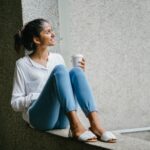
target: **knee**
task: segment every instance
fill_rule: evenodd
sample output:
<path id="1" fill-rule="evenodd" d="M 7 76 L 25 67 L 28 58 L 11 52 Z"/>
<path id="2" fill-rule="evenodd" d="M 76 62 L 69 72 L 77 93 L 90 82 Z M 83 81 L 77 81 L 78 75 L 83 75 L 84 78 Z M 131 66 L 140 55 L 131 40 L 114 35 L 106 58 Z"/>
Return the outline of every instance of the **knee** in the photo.
<path id="1" fill-rule="evenodd" d="M 79 67 L 75 67 L 71 69 L 70 72 L 70 77 L 76 76 L 80 76 L 84 74 L 83 70 Z"/>
<path id="2" fill-rule="evenodd" d="M 64 72 L 67 72 L 67 68 L 63 65 L 59 65 L 55 66 L 55 67 L 53 71 L 55 73 L 62 72 L 60 73 Z"/>

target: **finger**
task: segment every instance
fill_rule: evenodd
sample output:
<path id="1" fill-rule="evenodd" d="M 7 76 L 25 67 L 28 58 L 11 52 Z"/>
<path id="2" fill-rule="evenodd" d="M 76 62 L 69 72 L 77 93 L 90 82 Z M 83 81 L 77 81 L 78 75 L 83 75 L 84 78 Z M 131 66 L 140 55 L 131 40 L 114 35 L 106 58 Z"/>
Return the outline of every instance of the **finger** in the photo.
<path id="1" fill-rule="evenodd" d="M 85 68 L 85 65 L 80 64 L 79 67 L 84 68 Z"/>
<path id="2" fill-rule="evenodd" d="M 78 62 L 82 65 L 85 65 L 85 62 L 83 61 Z"/>
<path id="3" fill-rule="evenodd" d="M 85 64 L 84 63 L 80 63 L 79 65 L 80 67 L 85 69 Z"/>
<path id="4" fill-rule="evenodd" d="M 80 61 L 78 62 L 84 65 L 85 64 L 85 60 L 81 60 L 83 61 Z"/>
<path id="5" fill-rule="evenodd" d="M 83 65 L 79 65 L 79 67 L 80 67 L 84 70 L 85 70 L 85 66 Z"/>

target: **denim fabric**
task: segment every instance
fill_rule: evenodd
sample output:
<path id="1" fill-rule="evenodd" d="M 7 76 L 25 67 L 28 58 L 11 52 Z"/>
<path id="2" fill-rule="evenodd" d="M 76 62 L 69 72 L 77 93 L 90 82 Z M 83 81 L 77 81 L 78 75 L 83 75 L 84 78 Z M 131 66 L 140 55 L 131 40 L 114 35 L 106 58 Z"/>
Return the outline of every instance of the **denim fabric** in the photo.
<path id="1" fill-rule="evenodd" d="M 78 103 L 85 114 L 87 116 L 89 112 L 96 111 L 96 108 L 94 102 L 94 98 L 90 87 L 88 83 L 85 75 L 81 68 L 77 67 L 74 68 L 69 71 L 66 69 L 64 65 L 57 65 L 52 72 L 45 85 L 38 99 L 30 106 L 29 111 L 29 116 L 30 122 L 32 126 L 41 130 L 59 129 L 66 128 L 68 127 L 69 123 L 66 113 L 68 112 L 77 110 L 77 101 Z"/>

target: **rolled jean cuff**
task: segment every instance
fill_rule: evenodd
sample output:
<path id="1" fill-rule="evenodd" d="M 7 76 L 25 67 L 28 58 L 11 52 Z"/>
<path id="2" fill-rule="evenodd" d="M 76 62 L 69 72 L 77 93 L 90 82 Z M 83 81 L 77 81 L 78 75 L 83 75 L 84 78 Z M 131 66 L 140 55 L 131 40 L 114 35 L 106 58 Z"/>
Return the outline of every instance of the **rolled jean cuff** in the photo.
<path id="1" fill-rule="evenodd" d="M 66 113 L 72 112 L 73 111 L 77 111 L 77 108 L 71 108 L 73 109 L 70 108 L 68 109 L 66 109 Z"/>
<path id="2" fill-rule="evenodd" d="M 86 117 L 88 117 L 89 113 L 95 112 L 99 112 L 98 111 L 97 109 L 92 109 L 87 112 L 85 112 Z"/>

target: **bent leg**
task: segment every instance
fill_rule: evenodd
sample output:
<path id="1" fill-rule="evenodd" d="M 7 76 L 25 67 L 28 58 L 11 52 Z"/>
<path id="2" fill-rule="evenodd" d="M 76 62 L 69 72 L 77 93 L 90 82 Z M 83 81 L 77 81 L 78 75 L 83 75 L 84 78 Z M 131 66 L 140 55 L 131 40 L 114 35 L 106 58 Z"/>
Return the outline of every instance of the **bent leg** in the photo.
<path id="1" fill-rule="evenodd" d="M 56 123 L 54 129 L 64 129 L 68 127 L 69 123 L 68 117 L 67 116 L 65 112 L 65 110 L 64 112 L 62 108 L 60 108 L 60 110 L 57 122 Z"/>
<path id="2" fill-rule="evenodd" d="M 84 73 L 82 69 L 78 67 L 74 67 L 70 72 L 70 77 L 74 93 L 76 95 L 78 102 L 86 116 L 91 112 L 96 111 L 97 111 L 96 108 L 94 101 L 94 97 L 92 91 L 88 82 Z"/>
<path id="3" fill-rule="evenodd" d="M 58 120 L 61 118 L 63 120 L 63 117 L 60 117 L 61 111 L 64 110 L 63 114 L 64 113 L 65 114 L 70 111 L 76 110 L 76 106 L 75 103 L 69 74 L 65 67 L 63 65 L 59 65 L 55 67 L 50 76 L 40 95 L 38 99 L 29 109 L 29 116 L 31 125 L 41 130 L 47 130 L 55 128 L 57 126 L 59 129 L 58 124 Z M 65 116 L 64 119 L 65 120 L 67 120 Z M 66 127 L 68 124 L 69 123 L 66 123 Z M 62 109 L 59 108 L 63 107 L 62 108 Z M 59 122 L 64 122 L 62 121 L 61 121 Z"/>
<path id="4" fill-rule="evenodd" d="M 94 103 L 94 97 L 91 89 L 89 85 L 85 75 L 81 68 L 73 68 L 70 73 L 71 79 L 72 84 L 74 92 L 76 95 L 78 101 L 81 107 L 85 114 L 88 118 L 91 126 L 90 129 L 91 131 L 100 137 L 106 131 L 101 126 L 100 120 L 98 115 L 96 107 Z"/>

